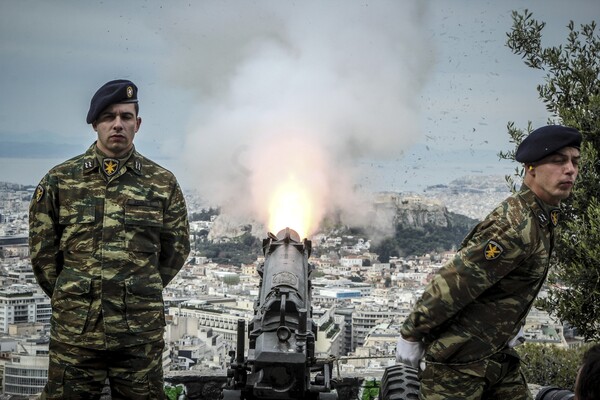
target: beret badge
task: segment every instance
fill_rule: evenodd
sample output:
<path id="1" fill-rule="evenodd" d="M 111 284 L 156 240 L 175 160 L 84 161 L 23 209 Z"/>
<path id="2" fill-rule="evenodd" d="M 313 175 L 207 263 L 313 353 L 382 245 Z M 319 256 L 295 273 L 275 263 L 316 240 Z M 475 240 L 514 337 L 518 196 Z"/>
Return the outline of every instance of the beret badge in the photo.
<path id="1" fill-rule="evenodd" d="M 133 87 L 131 86 L 127 86 L 126 92 L 127 98 L 132 98 L 134 93 Z"/>

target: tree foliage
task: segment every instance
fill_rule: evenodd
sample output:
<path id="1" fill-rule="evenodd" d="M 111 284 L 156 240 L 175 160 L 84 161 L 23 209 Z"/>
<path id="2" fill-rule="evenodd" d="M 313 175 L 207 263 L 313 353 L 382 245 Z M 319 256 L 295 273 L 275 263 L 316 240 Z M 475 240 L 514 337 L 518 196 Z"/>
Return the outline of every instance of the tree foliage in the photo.
<path id="1" fill-rule="evenodd" d="M 363 390 L 361 398 L 361 400 L 368 400 L 377 399 L 379 394 L 380 386 L 380 382 L 379 382 L 374 379 L 370 380 L 365 380 L 363 383 Z"/>
<path id="2" fill-rule="evenodd" d="M 538 344 L 533 344 L 527 343 L 516 348 L 524 364 L 523 372 L 526 376 L 528 383 L 544 386 L 555 386 L 573 391 L 574 389 L 575 380 L 585 352 L 593 345 L 587 344 L 574 349 L 568 349 Z"/>
<path id="3" fill-rule="evenodd" d="M 254 262 L 259 254 L 261 254 L 261 247 L 259 239 L 252 236 L 250 232 L 245 232 L 244 234 L 227 243 L 216 243 L 201 241 L 195 242 L 195 249 L 199 255 L 209 258 L 216 263 L 238 265 L 243 263 L 248 264 Z"/>
<path id="4" fill-rule="evenodd" d="M 600 164 L 598 157 L 600 146 L 600 38 L 596 33 L 596 23 L 582 24 L 578 29 L 571 20 L 567 26 L 569 32 L 565 43 L 557 46 L 542 47 L 542 34 L 546 23 L 535 20 L 528 10 L 512 13 L 513 23 L 511 31 L 507 33 L 507 45 L 513 53 L 520 56 L 528 67 L 545 71 L 544 83 L 537 85 L 538 94 L 551 115 L 549 123 L 557 123 L 578 128 L 583 136 L 578 182 L 571 197 L 562 204 L 564 225 L 557 236 L 556 260 L 549 277 L 550 290 L 548 298 L 541 302 L 542 306 L 563 321 L 570 323 L 587 340 L 600 340 L 600 249 L 598 245 L 600 222 L 600 205 L 598 201 L 600 190 Z M 519 129 L 512 122 L 508 124 L 509 140 L 517 146 L 525 136 L 525 132 Z M 514 150 L 499 153 L 500 158 L 514 159 Z M 522 176 L 523 170 L 518 166 L 514 173 L 517 178 Z M 506 177 L 510 184 L 515 187 L 515 177 Z M 526 132 L 532 131 L 530 123 Z"/>
<path id="5" fill-rule="evenodd" d="M 214 217 L 218 216 L 220 213 L 220 208 L 213 208 L 211 207 L 207 209 L 201 209 L 200 212 L 194 212 L 190 213 L 189 218 L 190 221 L 209 221 Z"/>
<path id="6" fill-rule="evenodd" d="M 240 279 L 239 275 L 224 275 L 222 279 L 223 283 L 229 286 L 232 286 L 237 285 L 240 283 Z"/>

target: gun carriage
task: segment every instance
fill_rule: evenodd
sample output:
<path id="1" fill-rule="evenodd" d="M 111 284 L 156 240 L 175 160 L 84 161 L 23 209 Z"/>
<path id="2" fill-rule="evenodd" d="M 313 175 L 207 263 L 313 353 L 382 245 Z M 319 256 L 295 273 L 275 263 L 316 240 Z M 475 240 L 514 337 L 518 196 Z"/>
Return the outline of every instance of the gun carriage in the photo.
<path id="1" fill-rule="evenodd" d="M 231 359 L 228 371 L 228 382 L 222 396 L 223 400 L 244 399 L 248 400 L 261 399 L 306 399 L 337 400 L 337 393 L 331 386 L 332 359 L 318 360 L 315 356 L 315 343 L 317 339 L 317 327 L 312 320 L 311 297 L 311 276 L 314 266 L 308 262 L 311 250 L 311 240 L 301 240 L 296 231 L 286 228 L 275 236 L 271 232 L 263 242 L 264 263 L 258 268 L 260 279 L 259 295 L 254 307 L 254 316 L 248 325 L 248 351 L 245 357 L 245 320 L 238 320 L 237 350 L 230 352 Z"/>

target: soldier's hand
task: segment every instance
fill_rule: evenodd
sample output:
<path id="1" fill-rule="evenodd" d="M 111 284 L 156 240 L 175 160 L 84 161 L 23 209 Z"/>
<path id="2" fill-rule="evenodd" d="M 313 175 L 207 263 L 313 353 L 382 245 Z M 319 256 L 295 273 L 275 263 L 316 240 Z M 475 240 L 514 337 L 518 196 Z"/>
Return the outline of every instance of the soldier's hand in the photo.
<path id="1" fill-rule="evenodd" d="M 405 339 L 400 335 L 397 343 L 396 356 L 396 361 L 413 367 L 418 369 L 419 362 L 424 355 L 425 351 L 425 347 L 422 341 L 412 341 Z"/>

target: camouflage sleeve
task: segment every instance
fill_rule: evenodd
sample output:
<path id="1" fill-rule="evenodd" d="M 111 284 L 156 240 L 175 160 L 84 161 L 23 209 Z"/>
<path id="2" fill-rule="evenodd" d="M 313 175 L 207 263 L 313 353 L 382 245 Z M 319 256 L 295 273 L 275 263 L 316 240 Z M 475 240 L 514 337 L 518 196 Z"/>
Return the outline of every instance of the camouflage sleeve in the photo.
<path id="1" fill-rule="evenodd" d="M 190 250 L 189 233 L 189 227 L 186 204 L 183 194 L 177 182 L 175 182 L 164 216 L 164 224 L 160 235 L 161 247 L 161 251 L 159 261 L 159 268 L 164 288 L 172 280 L 182 267 L 185 262 Z"/>
<path id="2" fill-rule="evenodd" d="M 59 210 L 57 195 L 56 191 L 57 185 L 54 178 L 49 174 L 42 179 L 35 191 L 30 204 L 29 213 L 29 242 L 31 261 L 34 274 L 38 283 L 46 294 L 51 298 L 57 277 L 62 268 L 62 254 L 59 249 L 60 237 L 60 227 L 58 222 Z"/>
<path id="3" fill-rule="evenodd" d="M 527 252 L 529 239 L 522 229 L 513 227 L 506 221 L 499 221 L 490 219 L 479 224 L 463 242 L 464 245 L 453 259 L 443 267 L 426 288 L 423 295 L 417 302 L 412 312 L 405 321 L 401 329 L 402 337 L 420 340 L 434 329 L 442 325 L 515 268 L 527 257 Z"/>

